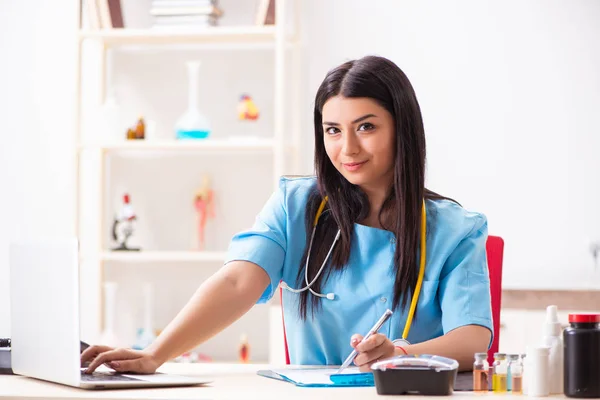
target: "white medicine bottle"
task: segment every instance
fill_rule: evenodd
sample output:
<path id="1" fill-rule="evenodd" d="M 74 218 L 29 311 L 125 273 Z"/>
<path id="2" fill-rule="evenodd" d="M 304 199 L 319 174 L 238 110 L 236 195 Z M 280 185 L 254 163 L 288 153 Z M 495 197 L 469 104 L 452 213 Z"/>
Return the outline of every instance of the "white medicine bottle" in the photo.
<path id="1" fill-rule="evenodd" d="M 546 320 L 543 329 L 542 345 L 549 348 L 548 366 L 549 382 L 549 394 L 562 394 L 564 389 L 563 384 L 563 365 L 564 353 L 562 335 L 562 328 L 557 316 L 557 306 L 551 305 L 546 308 Z"/>
<path id="2" fill-rule="evenodd" d="M 549 377 L 549 347 L 541 346 L 534 346 L 529 348 L 528 346 L 526 360 L 527 365 L 525 368 L 525 378 L 527 382 L 526 394 L 531 397 L 545 397 L 549 395 L 549 388 L 550 384 Z"/>

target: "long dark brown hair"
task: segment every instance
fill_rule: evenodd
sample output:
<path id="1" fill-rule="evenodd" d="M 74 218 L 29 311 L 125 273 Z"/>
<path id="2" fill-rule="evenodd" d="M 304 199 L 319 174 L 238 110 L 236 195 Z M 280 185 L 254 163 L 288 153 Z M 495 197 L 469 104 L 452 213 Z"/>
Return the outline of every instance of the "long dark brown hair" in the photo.
<path id="1" fill-rule="evenodd" d="M 299 286 L 304 287 L 304 270 L 316 212 L 324 196 L 329 196 L 327 206 L 318 223 L 308 266 L 309 283 L 321 266 L 339 228 L 341 235 L 322 273 L 311 287 L 317 293 L 333 271 L 342 271 L 349 259 L 354 223 L 361 221 L 369 215 L 369 202 L 366 194 L 358 187 L 347 181 L 335 168 L 326 153 L 323 141 L 322 110 L 324 105 L 331 97 L 339 95 L 348 98 L 371 98 L 392 115 L 396 131 L 394 176 L 393 187 L 385 200 L 378 216 L 381 226 L 395 234 L 397 244 L 394 257 L 395 269 L 393 308 L 405 307 L 416 285 L 418 275 L 417 256 L 420 245 L 422 203 L 424 199 L 444 199 L 446 198 L 424 188 L 426 151 L 425 135 L 421 112 L 413 87 L 401 69 L 387 58 L 369 56 L 347 62 L 328 72 L 316 95 L 314 110 L 315 153 L 314 157 L 317 184 L 309 197 L 306 210 L 306 244 L 297 279 Z M 320 298 L 306 291 L 300 293 L 299 310 L 302 319 L 306 319 L 309 310 L 313 312 L 320 307 Z"/>

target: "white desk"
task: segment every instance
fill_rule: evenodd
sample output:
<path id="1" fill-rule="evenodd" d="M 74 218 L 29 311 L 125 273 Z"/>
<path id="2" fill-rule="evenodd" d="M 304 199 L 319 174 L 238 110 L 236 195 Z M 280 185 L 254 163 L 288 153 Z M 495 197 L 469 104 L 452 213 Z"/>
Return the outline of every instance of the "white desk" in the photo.
<path id="1" fill-rule="evenodd" d="M 265 365 L 203 364 L 171 364 L 167 363 L 158 371 L 190 375 L 211 376 L 214 380 L 210 385 L 181 388 L 132 389 L 95 391 L 79 389 L 18 376 L 0 375 L 0 399 L 121 399 L 125 400 L 136 399 L 248 399 L 264 400 L 327 399 L 361 400 L 415 397 L 413 396 L 378 396 L 375 387 L 361 388 L 300 388 L 285 382 L 258 376 L 255 371 L 274 367 Z M 491 400 L 504 400 L 520 398 L 526 400 L 527 396 L 502 395 L 490 393 L 486 396 Z M 473 392 L 454 392 L 452 398 L 458 400 L 475 400 Z M 477 400 L 484 400 L 480 394 Z M 418 396 L 421 400 L 424 396 Z"/>

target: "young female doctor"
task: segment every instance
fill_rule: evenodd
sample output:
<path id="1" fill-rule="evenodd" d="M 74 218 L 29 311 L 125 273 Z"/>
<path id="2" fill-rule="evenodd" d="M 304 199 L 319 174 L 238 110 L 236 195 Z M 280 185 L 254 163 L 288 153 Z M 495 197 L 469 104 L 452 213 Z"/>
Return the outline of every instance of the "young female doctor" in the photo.
<path id="1" fill-rule="evenodd" d="M 462 370 L 471 368 L 474 352 L 486 352 L 492 339 L 491 301 L 486 256 L 487 222 L 483 215 L 467 211 L 455 202 L 425 189 L 425 134 L 420 110 L 413 88 L 404 73 L 393 63 L 385 58 L 370 56 L 342 64 L 327 74 L 316 95 L 314 113 L 316 177 L 281 179 L 279 190 L 273 194 L 257 217 L 253 228 L 233 236 L 224 267 L 200 286 L 189 302 L 151 346 L 141 351 L 93 345 L 82 354 L 82 362 L 90 361 L 89 373 L 103 363 L 120 372 L 152 373 L 163 363 L 195 347 L 218 333 L 243 315 L 257 302 L 267 301 L 275 294 L 280 283 L 283 287 L 284 319 L 291 364 L 340 365 L 354 348 L 359 352 L 353 363 L 366 371 L 376 360 L 400 354 L 434 354 L 457 359 Z M 388 308 L 395 312 L 377 333 L 363 342 L 362 338 Z"/>

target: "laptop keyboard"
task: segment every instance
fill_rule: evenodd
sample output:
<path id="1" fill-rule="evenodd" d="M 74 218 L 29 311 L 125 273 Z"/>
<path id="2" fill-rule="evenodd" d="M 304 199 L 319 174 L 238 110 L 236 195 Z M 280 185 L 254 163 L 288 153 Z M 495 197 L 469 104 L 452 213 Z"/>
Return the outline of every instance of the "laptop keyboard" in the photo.
<path id="1" fill-rule="evenodd" d="M 92 374 L 86 374 L 82 372 L 81 375 L 81 380 L 85 382 L 106 381 L 139 381 L 142 379 L 131 378 L 131 377 L 118 374 L 110 373 L 95 372 Z"/>

